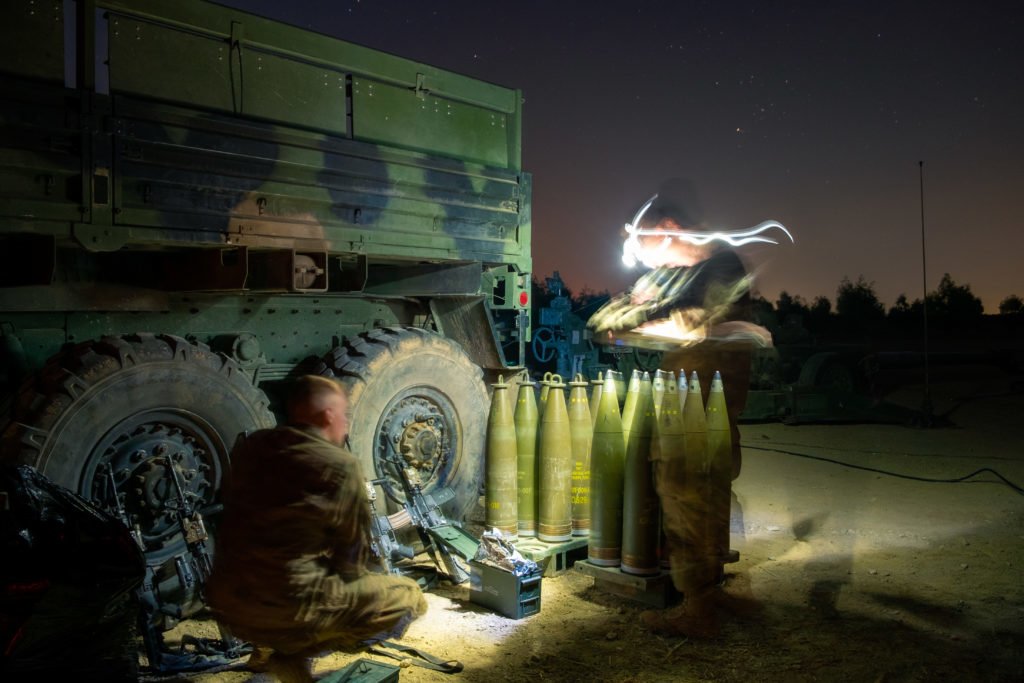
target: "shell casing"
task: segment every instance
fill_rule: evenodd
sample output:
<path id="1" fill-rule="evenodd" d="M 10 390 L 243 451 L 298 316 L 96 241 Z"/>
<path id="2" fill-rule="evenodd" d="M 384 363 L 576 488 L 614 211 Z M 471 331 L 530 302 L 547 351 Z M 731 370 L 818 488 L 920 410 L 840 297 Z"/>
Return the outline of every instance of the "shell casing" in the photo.
<path id="1" fill-rule="evenodd" d="M 628 443 L 630 431 L 633 424 L 633 420 L 640 394 L 641 375 L 639 370 L 634 369 L 630 379 L 624 401 L 621 415 L 622 421 L 624 444 Z"/>
<path id="2" fill-rule="evenodd" d="M 680 411 L 680 415 L 684 410 L 688 392 L 688 380 L 684 369 L 680 367 L 677 382 L 677 388 Z"/>
<path id="3" fill-rule="evenodd" d="M 543 430 L 543 418 L 547 401 L 549 394 L 553 373 L 549 372 L 545 372 L 542 379 L 539 383 L 541 388 L 538 399 L 538 423 L 537 427 L 535 452 L 537 453 L 539 459 L 540 446 Z M 537 475 L 538 488 L 536 489 L 539 493 L 539 469 Z"/>
<path id="4" fill-rule="evenodd" d="M 621 372 L 613 370 L 611 370 L 615 392 L 616 399 L 620 407 L 623 405 L 626 397 L 627 386 L 624 378 Z"/>
<path id="5" fill-rule="evenodd" d="M 663 370 L 659 369 L 655 373 L 652 379 L 652 399 L 655 419 L 657 419 L 661 409 L 666 386 L 666 379 L 669 373 Z"/>
<path id="6" fill-rule="evenodd" d="M 544 413 L 544 408 L 550 392 L 550 385 L 552 381 L 553 373 L 549 372 L 546 372 L 543 377 L 540 383 L 541 387 L 538 403 L 539 409 L 539 413 L 542 417 Z"/>
<path id="7" fill-rule="evenodd" d="M 720 373 L 716 371 L 709 390 L 706 412 L 710 494 L 708 522 L 709 528 L 708 534 L 714 541 L 719 556 L 724 558 L 729 551 L 730 536 L 732 439 L 723 382 Z"/>
<path id="8" fill-rule="evenodd" d="M 592 428 L 596 421 L 604 382 L 602 373 L 599 373 L 597 379 L 591 382 L 592 386 L 590 397 L 589 409 L 590 409 Z"/>
<path id="9" fill-rule="evenodd" d="M 626 405 L 633 404 L 628 436 L 625 442 L 625 453 L 623 483 L 623 521 L 621 571 L 635 575 L 653 575 L 660 571 L 657 551 L 659 522 L 658 498 L 654 485 L 650 455 L 652 429 L 654 418 L 652 382 L 649 373 L 645 372 L 637 382 L 631 380 Z M 634 394 L 634 383 L 638 388 Z"/>
<path id="10" fill-rule="evenodd" d="M 538 523 L 537 537 L 542 541 L 555 542 L 570 540 L 572 504 L 571 497 L 571 477 L 573 465 L 572 443 L 564 392 L 564 386 L 559 375 L 553 375 L 540 424 L 540 445 L 538 451 L 539 484 Z"/>
<path id="11" fill-rule="evenodd" d="M 573 460 L 571 479 L 571 520 L 573 536 L 585 536 L 589 534 L 590 524 L 590 466 L 593 429 L 586 389 L 591 384 L 578 373 L 575 380 L 570 385 L 568 412 Z"/>
<path id="12" fill-rule="evenodd" d="M 495 528 L 508 538 L 515 539 L 518 535 L 517 512 L 517 451 L 515 426 L 508 395 L 508 386 L 500 376 L 499 381 L 492 385 L 494 389 L 488 422 L 485 488 L 486 513 L 485 518 L 488 528 Z"/>
<path id="13" fill-rule="evenodd" d="M 623 475 L 625 449 L 622 433 L 622 424 L 614 378 L 611 370 L 606 375 L 594 428 L 591 452 L 591 526 L 588 542 L 588 562 L 600 566 L 619 566 L 621 558 Z"/>
<path id="14" fill-rule="evenodd" d="M 652 434 L 651 455 L 655 479 L 655 487 L 662 507 L 670 506 L 678 509 L 681 505 L 679 488 L 683 481 L 684 458 L 683 427 L 681 404 L 678 398 L 678 387 L 673 373 L 670 372 L 665 384 L 665 392 L 662 403 L 662 409 L 654 423 Z M 659 540 L 660 567 L 665 568 L 670 567 L 670 550 L 664 523 L 664 515 L 661 515 L 662 523 Z"/>
<path id="15" fill-rule="evenodd" d="M 682 489 L 687 517 L 689 543 L 687 561 L 699 584 L 714 582 L 719 560 L 715 540 L 707 533 L 710 510 L 710 462 L 708 456 L 708 446 L 706 416 L 703 404 L 701 387 L 698 375 L 695 370 L 691 375 L 687 390 L 687 398 L 683 410 L 684 469 Z"/>
<path id="16" fill-rule="evenodd" d="M 707 455 L 707 432 L 706 415 L 704 410 L 700 383 L 696 371 L 691 374 L 687 389 L 687 396 L 683 409 L 684 445 L 684 452 L 687 463 L 686 472 L 702 477 L 706 477 L 709 471 L 709 463 Z"/>
<path id="17" fill-rule="evenodd" d="M 517 447 L 517 505 L 518 533 L 520 537 L 536 537 L 537 503 L 537 464 L 536 451 L 537 445 L 538 411 L 535 393 L 535 382 L 528 381 L 520 384 L 514 416 Z"/>

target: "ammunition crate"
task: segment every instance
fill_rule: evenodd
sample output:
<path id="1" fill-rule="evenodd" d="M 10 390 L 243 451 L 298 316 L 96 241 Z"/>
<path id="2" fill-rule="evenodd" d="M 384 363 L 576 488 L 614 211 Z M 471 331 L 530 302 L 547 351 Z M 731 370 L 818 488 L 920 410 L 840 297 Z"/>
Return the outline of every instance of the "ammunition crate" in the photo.
<path id="1" fill-rule="evenodd" d="M 518 576 L 499 568 L 470 560 L 471 575 L 470 580 L 470 598 L 471 602 L 487 607 L 512 619 L 519 619 L 538 613 L 541 607 L 541 589 L 543 572 L 539 567 L 529 574 Z"/>
<path id="2" fill-rule="evenodd" d="M 533 538 L 521 539 L 515 546 L 525 558 L 535 561 L 543 570 L 543 575 L 547 577 L 561 574 L 572 566 L 574 562 L 587 557 L 588 537 L 573 536 L 568 542 L 550 543 Z"/>
<path id="3" fill-rule="evenodd" d="M 356 661 L 336 672 L 327 675 L 320 679 L 320 683 L 398 683 L 400 667 L 364 658 Z"/>

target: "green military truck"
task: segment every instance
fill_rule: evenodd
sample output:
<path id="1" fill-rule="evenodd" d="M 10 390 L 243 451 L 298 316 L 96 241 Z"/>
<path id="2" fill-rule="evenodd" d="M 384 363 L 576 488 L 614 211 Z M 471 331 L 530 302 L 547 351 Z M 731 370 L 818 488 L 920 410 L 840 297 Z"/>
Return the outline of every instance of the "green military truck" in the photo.
<path id="1" fill-rule="evenodd" d="M 30 464 L 57 482 L 113 511 L 120 506 L 143 543 L 170 625 L 200 605 L 181 570 L 185 546 L 176 517 L 175 479 L 208 519 L 214 518 L 230 449 L 238 433 L 274 425 L 285 381 L 305 372 L 334 373 L 351 388 L 351 446 L 370 477 L 388 477 L 381 460 L 394 451 L 419 471 L 427 492 L 449 486 L 456 493 L 445 512 L 459 519 L 479 500 L 490 373 L 522 366 L 529 330 L 531 177 L 521 170 L 521 92 L 199 0 L 13 0 L 5 4 L 0 30 L 0 387 L 4 460 Z"/>

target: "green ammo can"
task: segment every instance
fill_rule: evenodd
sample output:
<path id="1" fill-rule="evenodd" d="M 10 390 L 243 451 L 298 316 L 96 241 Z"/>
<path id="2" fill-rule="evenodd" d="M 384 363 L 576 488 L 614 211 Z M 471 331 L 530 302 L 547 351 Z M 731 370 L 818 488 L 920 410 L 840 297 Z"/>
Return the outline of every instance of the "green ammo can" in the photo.
<path id="1" fill-rule="evenodd" d="M 356 661 L 336 672 L 327 675 L 320 679 L 320 683 L 391 683 L 399 681 L 400 667 L 364 658 Z"/>
<path id="2" fill-rule="evenodd" d="M 520 619 L 538 613 L 541 607 L 541 590 L 543 570 L 539 567 L 521 577 L 498 567 L 471 560 L 470 595 L 471 602 L 491 609 L 512 619 Z"/>

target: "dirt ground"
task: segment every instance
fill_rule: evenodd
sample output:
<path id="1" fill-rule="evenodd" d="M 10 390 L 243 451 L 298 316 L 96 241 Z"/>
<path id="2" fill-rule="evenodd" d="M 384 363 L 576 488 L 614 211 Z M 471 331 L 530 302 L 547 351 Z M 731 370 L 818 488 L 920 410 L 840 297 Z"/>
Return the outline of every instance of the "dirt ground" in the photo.
<path id="1" fill-rule="evenodd" d="M 742 530 L 734 517 L 733 547 L 741 552 L 741 561 L 728 567 L 728 590 L 750 591 L 764 609 L 745 620 L 726 620 L 717 640 L 697 641 L 653 635 L 640 626 L 641 604 L 594 588 L 594 580 L 573 569 L 543 580 L 541 612 L 523 620 L 511 620 L 469 603 L 467 585 L 442 587 L 428 594 L 430 612 L 412 626 L 403 643 L 465 664 L 462 674 L 448 675 L 416 667 L 401 668 L 400 679 L 408 682 L 667 681 L 1024 681 L 1024 496 L 986 472 L 964 483 L 928 483 L 868 472 L 781 452 L 800 453 L 917 477 L 952 479 L 989 467 L 1020 486 L 1024 485 L 1024 396 L 1006 380 L 932 385 L 935 413 L 948 415 L 953 424 L 930 430 L 891 425 L 741 425 L 745 464 L 734 489 L 742 506 Z M 165 680 L 223 683 L 273 680 L 246 672 L 240 663 L 228 669 Z M 371 655 L 332 654 L 315 659 L 314 673 L 318 679 L 362 656 L 396 665 L 395 661 Z M 917 407 L 922 402 L 920 389 L 904 389 L 889 399 Z M 211 625 L 191 621 L 187 626 L 200 634 Z"/>

